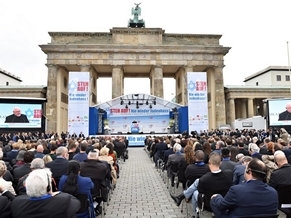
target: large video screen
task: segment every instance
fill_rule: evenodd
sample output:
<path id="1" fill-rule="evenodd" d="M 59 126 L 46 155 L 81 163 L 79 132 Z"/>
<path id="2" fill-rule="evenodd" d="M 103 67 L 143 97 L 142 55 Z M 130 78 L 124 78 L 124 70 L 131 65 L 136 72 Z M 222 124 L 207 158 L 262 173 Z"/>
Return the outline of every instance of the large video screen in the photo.
<path id="1" fill-rule="evenodd" d="M 272 99 L 268 100 L 268 108 L 269 122 L 269 126 L 287 126 L 291 125 L 291 99 Z"/>
<path id="2" fill-rule="evenodd" d="M 0 127 L 1 129 L 18 128 L 41 128 L 42 126 L 42 104 L 40 103 L 0 103 Z"/>

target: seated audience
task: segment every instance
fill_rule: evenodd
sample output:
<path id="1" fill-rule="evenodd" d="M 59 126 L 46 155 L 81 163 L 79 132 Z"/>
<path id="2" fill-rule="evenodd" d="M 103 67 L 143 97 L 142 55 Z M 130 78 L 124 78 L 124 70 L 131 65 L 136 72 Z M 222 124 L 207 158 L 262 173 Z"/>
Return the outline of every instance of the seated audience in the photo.
<path id="1" fill-rule="evenodd" d="M 78 160 L 76 161 L 82 162 L 87 159 L 87 155 L 86 150 L 88 146 L 87 143 L 86 144 L 83 140 L 79 145 L 80 147 L 80 151 L 73 156 L 73 160 Z"/>
<path id="2" fill-rule="evenodd" d="M 0 217 L 3 218 L 10 218 L 12 217 L 11 204 L 12 200 L 16 197 L 11 192 L 2 188 L 2 186 L 0 186 Z"/>
<path id="3" fill-rule="evenodd" d="M 278 166 L 278 169 L 274 170 L 271 175 L 269 182 L 269 185 L 275 188 L 276 189 L 280 186 L 284 186 L 291 185 L 291 166 L 288 162 L 285 153 L 282 151 L 279 150 L 274 153 L 274 157 L 275 161 Z"/>
<path id="4" fill-rule="evenodd" d="M 224 197 L 220 194 L 213 194 L 211 198 L 211 207 L 213 211 L 215 216 L 220 218 L 229 217 L 229 218 L 241 216 L 248 216 L 253 215 L 268 214 L 272 215 L 277 213 L 278 202 L 278 198 L 276 190 L 270 186 L 263 182 L 267 174 L 267 168 L 261 160 L 254 158 L 247 166 L 245 173 L 246 182 L 231 187 Z"/>
<path id="5" fill-rule="evenodd" d="M 116 171 L 114 167 L 114 162 L 112 157 L 108 155 L 109 153 L 109 148 L 105 147 L 102 147 L 100 150 L 98 159 L 102 161 L 106 161 L 109 165 L 110 163 L 111 171 L 112 181 L 112 185 L 115 186 L 117 182 L 117 176 Z"/>
<path id="6" fill-rule="evenodd" d="M 102 201 L 106 202 L 107 201 L 108 193 L 108 181 L 111 181 L 111 174 L 110 167 L 107 162 L 98 160 L 99 152 L 99 150 L 93 150 L 88 153 L 88 159 L 80 163 L 81 166 L 80 175 L 86 177 L 90 177 L 94 183 L 94 187 L 91 192 L 93 198 L 97 203 L 98 204 L 96 208 L 95 209 L 95 213 L 96 211 L 97 215 L 101 214 L 102 209 L 100 205 Z M 101 190 L 102 196 L 99 195 Z"/>
<path id="7" fill-rule="evenodd" d="M 175 177 L 178 177 L 178 181 L 182 183 L 184 188 L 186 187 L 186 183 L 185 172 L 187 165 L 185 157 L 185 154 L 181 152 L 182 148 L 182 147 L 179 143 L 175 143 L 173 147 L 173 149 L 175 153 L 170 155 L 169 155 L 167 163 L 167 174 L 171 181 L 171 185 L 173 188 L 174 184 Z"/>
<path id="8" fill-rule="evenodd" d="M 57 148 L 56 153 L 57 156 L 56 159 L 46 164 L 46 167 L 50 168 L 52 173 L 52 176 L 56 182 L 58 188 L 58 183 L 61 176 L 67 173 L 68 163 L 68 150 L 66 147 L 62 146 L 61 146 Z"/>
<path id="9" fill-rule="evenodd" d="M 27 195 L 21 195 L 16 197 L 12 202 L 11 206 L 12 212 L 12 216 L 15 218 L 33 218 L 44 217 L 55 218 L 74 217 L 79 209 L 80 207 L 80 203 L 78 199 L 71 195 L 66 193 L 60 192 L 52 192 L 51 183 L 51 171 L 46 168 L 44 169 L 37 169 L 32 171 L 27 178 L 25 182 Z"/>
<path id="10" fill-rule="evenodd" d="M 197 150 L 195 153 L 195 162 L 187 166 L 185 172 L 185 177 L 189 186 L 198 178 L 199 178 L 206 173 L 210 171 L 208 164 L 205 164 L 204 162 L 205 156 L 203 151 L 201 150 Z"/>
<path id="11" fill-rule="evenodd" d="M 219 168 L 221 163 L 221 155 L 217 152 L 212 152 L 210 155 L 208 164 L 211 172 L 208 172 L 195 181 L 189 188 L 183 191 L 184 192 L 177 196 L 170 194 L 176 203 L 178 207 L 182 201 L 182 200 L 186 198 L 186 201 L 192 200 L 192 202 L 194 213 L 196 212 L 198 197 L 198 195 L 200 198 L 203 193 L 204 195 L 203 201 L 204 203 L 204 209 L 210 211 L 211 211 L 210 204 L 210 200 L 211 196 L 215 193 L 219 193 L 223 195 L 227 192 L 229 188 L 232 184 L 232 171 L 228 170 L 223 171 Z"/>
<path id="12" fill-rule="evenodd" d="M 234 168 L 237 163 L 231 160 L 230 157 L 231 156 L 230 153 L 230 149 L 228 148 L 223 148 L 221 149 L 221 153 L 222 161 L 220 167 L 221 170 L 228 170 L 226 169 L 233 171 Z"/>
<path id="13" fill-rule="evenodd" d="M 16 194 L 11 181 L 6 181 L 3 177 L 7 170 L 7 169 L 6 165 L 4 161 L 0 160 L 0 185 L 4 190 L 8 190 L 9 191 L 14 195 Z"/>
<path id="14" fill-rule="evenodd" d="M 252 159 L 250 156 L 243 156 L 242 161 L 241 159 L 241 164 L 237 164 L 234 168 L 233 173 L 233 183 L 234 185 L 239 184 L 245 182 L 245 178 L 244 175 L 246 167 L 248 164 Z"/>
<path id="15" fill-rule="evenodd" d="M 14 168 L 13 172 L 14 178 L 14 187 L 16 187 L 18 183 L 18 180 L 22 177 L 27 174 L 31 171 L 31 163 L 34 158 L 34 153 L 30 151 L 25 151 L 25 152 L 23 156 L 24 164 L 20 166 Z"/>
<path id="16" fill-rule="evenodd" d="M 30 165 L 30 169 L 29 173 L 28 173 L 20 178 L 16 187 L 16 192 L 19 196 L 20 195 L 26 194 L 25 181 L 31 171 L 37 169 L 41 169 L 45 168 L 45 164 L 43 160 L 44 159 L 38 158 L 34 158 L 36 159 L 33 159 Z M 53 179 L 52 178 L 52 183 L 53 191 L 56 190 L 56 185 Z"/>
<path id="17" fill-rule="evenodd" d="M 81 207 L 77 213 L 77 217 L 80 218 L 89 218 L 89 217 L 93 218 L 95 217 L 94 212 L 93 202 L 91 194 L 91 189 L 93 189 L 94 185 L 92 181 L 89 177 L 84 177 L 79 175 L 80 173 L 80 164 L 79 162 L 75 160 L 70 160 L 68 166 L 68 170 L 67 174 L 62 176 L 60 179 L 58 190 L 61 191 L 68 193 L 74 196 L 79 199 L 81 203 Z"/>

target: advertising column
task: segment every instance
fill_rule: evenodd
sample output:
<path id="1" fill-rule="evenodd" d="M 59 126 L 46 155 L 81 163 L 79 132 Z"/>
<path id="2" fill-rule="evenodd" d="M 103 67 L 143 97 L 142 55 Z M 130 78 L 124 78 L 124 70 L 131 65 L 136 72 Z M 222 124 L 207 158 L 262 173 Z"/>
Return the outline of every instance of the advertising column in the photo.
<path id="1" fill-rule="evenodd" d="M 68 116 L 68 130 L 70 134 L 75 133 L 78 135 L 81 131 L 86 137 L 89 133 L 89 72 L 70 72 L 69 77 L 69 85 Z"/>
<path id="2" fill-rule="evenodd" d="M 206 72 L 189 72 L 187 73 L 188 89 L 188 108 L 189 130 L 189 134 L 193 131 L 197 131 L 198 133 L 201 131 L 208 130 L 208 111 L 207 88 L 207 77 Z"/>

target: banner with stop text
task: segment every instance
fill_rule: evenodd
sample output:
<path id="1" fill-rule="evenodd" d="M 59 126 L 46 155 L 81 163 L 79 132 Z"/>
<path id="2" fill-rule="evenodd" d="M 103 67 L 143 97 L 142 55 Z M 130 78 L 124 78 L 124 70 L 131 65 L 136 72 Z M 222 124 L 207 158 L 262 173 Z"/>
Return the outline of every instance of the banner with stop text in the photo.
<path id="1" fill-rule="evenodd" d="M 70 134 L 76 133 L 78 135 L 82 132 L 86 137 L 89 133 L 89 78 L 89 72 L 69 72 L 69 79 L 68 102 L 68 130 Z"/>
<path id="2" fill-rule="evenodd" d="M 207 131 L 209 127 L 208 126 L 208 110 L 207 87 L 207 77 L 206 72 L 188 72 L 187 74 L 188 102 L 188 106 L 189 134 L 193 131 L 197 131 L 198 132 L 206 130 Z"/>

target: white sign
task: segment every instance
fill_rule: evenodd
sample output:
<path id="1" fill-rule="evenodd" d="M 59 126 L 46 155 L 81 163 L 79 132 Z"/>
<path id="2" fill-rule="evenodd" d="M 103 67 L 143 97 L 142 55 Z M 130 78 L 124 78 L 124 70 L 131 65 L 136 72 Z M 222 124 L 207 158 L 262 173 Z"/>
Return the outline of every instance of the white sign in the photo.
<path id="1" fill-rule="evenodd" d="M 70 134 L 75 133 L 78 135 L 81 131 L 85 135 L 89 135 L 89 72 L 69 72 L 69 82 L 68 117 L 68 130 Z"/>
<path id="2" fill-rule="evenodd" d="M 208 110 L 207 87 L 207 77 L 206 72 L 189 72 L 187 73 L 188 89 L 188 107 L 189 133 L 191 133 L 191 131 L 195 131 L 199 132 L 201 131 L 208 130 Z"/>

